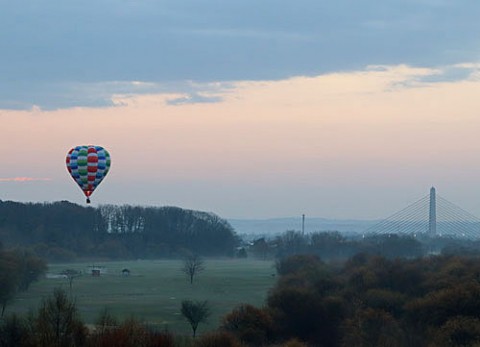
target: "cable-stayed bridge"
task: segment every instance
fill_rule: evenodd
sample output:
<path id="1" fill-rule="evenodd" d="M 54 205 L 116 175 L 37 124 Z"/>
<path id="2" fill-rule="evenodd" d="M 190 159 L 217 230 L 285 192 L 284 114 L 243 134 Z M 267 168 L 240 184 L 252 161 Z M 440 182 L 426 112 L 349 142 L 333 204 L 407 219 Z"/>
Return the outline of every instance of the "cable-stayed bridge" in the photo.
<path id="1" fill-rule="evenodd" d="M 443 236 L 472 239 L 480 239 L 480 219 L 438 195 L 434 187 L 432 187 L 429 194 L 398 212 L 365 230 L 363 235 L 394 234 L 407 234 L 415 236 L 425 235 L 430 237 Z"/>

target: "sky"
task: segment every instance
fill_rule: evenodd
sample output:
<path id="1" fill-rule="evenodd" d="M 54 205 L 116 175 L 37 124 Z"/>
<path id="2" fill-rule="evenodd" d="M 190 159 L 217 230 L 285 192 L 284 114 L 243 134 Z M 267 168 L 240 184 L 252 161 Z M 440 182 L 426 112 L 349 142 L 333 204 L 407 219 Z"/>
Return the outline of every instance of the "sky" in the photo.
<path id="1" fill-rule="evenodd" d="M 111 171 L 92 196 L 93 204 L 126 204 L 148 206 L 174 206 L 212 212 L 226 218 L 263 218 L 307 216 L 344 219 L 382 219 L 427 195 L 431 186 L 436 186 L 438 194 L 480 217 L 480 136 L 480 32 L 479 1 L 427 0 L 251 1 L 187 0 L 99 0 L 67 1 L 0 0 L 0 159 L 0 200 L 41 202 L 67 200 L 83 205 L 85 198 L 65 169 L 66 152 L 76 145 L 96 144 L 105 147 L 113 157 Z"/>

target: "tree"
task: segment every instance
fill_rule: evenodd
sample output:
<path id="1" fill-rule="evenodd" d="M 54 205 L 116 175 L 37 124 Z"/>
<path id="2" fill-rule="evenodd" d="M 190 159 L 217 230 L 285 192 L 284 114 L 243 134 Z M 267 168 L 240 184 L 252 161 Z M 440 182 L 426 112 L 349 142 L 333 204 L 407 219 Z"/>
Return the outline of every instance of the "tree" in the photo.
<path id="1" fill-rule="evenodd" d="M 480 343 L 480 321 L 478 318 L 461 316 L 456 316 L 445 323 L 438 331 L 436 338 L 435 338 L 437 346 L 478 346 Z"/>
<path id="2" fill-rule="evenodd" d="M 357 346 L 361 347 L 380 346 L 387 346 L 396 347 L 405 346 L 403 332 L 400 326 L 393 316 L 382 310 L 367 308 L 358 311 L 356 315 L 350 319 L 347 319 L 344 325 L 344 333 L 342 346 Z"/>
<path id="3" fill-rule="evenodd" d="M 313 253 L 317 255 L 323 259 L 330 259 L 341 258 L 344 254 L 346 250 L 346 238 L 342 234 L 337 231 L 330 232 L 316 232 L 311 234 L 310 239 L 310 243 L 309 247 Z"/>
<path id="4" fill-rule="evenodd" d="M 0 255 L 0 293 L 1 317 L 3 317 L 7 304 L 12 300 L 18 289 L 18 285 L 20 280 L 18 269 L 18 263 L 16 258 L 10 253 L 4 253 Z"/>
<path id="5" fill-rule="evenodd" d="M 282 257 L 286 257 L 297 254 L 305 253 L 307 249 L 306 248 L 308 242 L 308 238 L 302 233 L 299 231 L 289 230 L 284 233 L 276 238 L 277 248 L 278 246 L 277 252 L 277 256 Z"/>
<path id="6" fill-rule="evenodd" d="M 71 301 L 66 294 L 64 290 L 56 288 L 52 297 L 45 299 L 40 307 L 36 321 L 36 334 L 39 339 L 39 346 L 73 346 L 82 345 L 86 338 L 87 330 L 82 321 L 79 319 L 75 302 Z"/>
<path id="7" fill-rule="evenodd" d="M 266 309 L 257 308 L 249 304 L 240 304 L 222 319 L 221 329 L 230 333 L 231 333 L 243 342 L 253 346 L 260 346 L 265 344 L 272 338 L 273 332 L 273 321 L 270 315 Z"/>
<path id="8" fill-rule="evenodd" d="M 28 320 L 19 316 L 12 314 L 1 321 L 0 328 L 0 346 L 10 347 L 17 346 L 34 346 L 34 335 Z"/>
<path id="9" fill-rule="evenodd" d="M 98 347 L 108 347 L 112 346 L 125 347 L 152 347 L 154 346 L 169 347 L 174 347 L 174 336 L 167 331 L 157 331 L 148 325 L 132 317 L 126 319 L 122 322 L 118 322 L 107 310 L 104 310 L 97 321 L 94 330 L 90 332 L 87 346 Z"/>
<path id="10" fill-rule="evenodd" d="M 201 336 L 195 343 L 195 347 L 212 347 L 216 346 L 229 347 L 247 347 L 240 342 L 232 335 L 226 332 L 212 332 Z"/>
<path id="11" fill-rule="evenodd" d="M 267 304 L 272 313 L 272 318 L 275 325 L 275 337 L 284 339 L 298 338 L 315 346 L 338 346 L 338 340 L 341 332 L 340 327 L 345 315 L 344 303 L 342 299 L 333 297 L 326 297 L 322 295 L 313 287 L 307 287 L 289 286 L 276 287 L 272 290 L 267 299 Z"/>
<path id="12" fill-rule="evenodd" d="M 81 272 L 73 269 L 66 269 L 62 271 L 61 274 L 65 276 L 69 282 L 69 287 L 71 292 L 72 288 L 73 280 L 76 278 L 81 276 Z"/>
<path id="13" fill-rule="evenodd" d="M 19 269 L 18 269 L 20 277 L 19 288 L 20 291 L 26 291 L 30 287 L 31 283 L 37 281 L 40 277 L 44 275 L 47 269 L 47 265 L 44 260 L 34 255 L 30 252 L 23 250 L 21 250 L 16 252 L 19 259 Z"/>
<path id="14" fill-rule="evenodd" d="M 311 275 L 319 273 L 324 272 L 326 267 L 319 257 L 312 255 L 294 255 L 287 258 L 283 258 L 276 261 L 275 265 L 277 272 L 280 276 L 283 276 L 291 274 L 296 274 Z"/>
<path id="15" fill-rule="evenodd" d="M 205 269 L 203 259 L 198 255 L 194 254 L 188 256 L 184 259 L 182 271 L 183 272 L 189 277 L 190 283 L 191 284 L 193 284 L 194 276 L 201 272 Z"/>
<path id="16" fill-rule="evenodd" d="M 258 239 L 253 241 L 253 243 L 250 247 L 251 252 L 252 252 L 255 257 L 264 260 L 266 260 L 270 251 L 270 246 L 264 237 Z"/>
<path id="17" fill-rule="evenodd" d="M 0 298 L 1 312 L 0 317 L 3 317 L 7 304 L 12 300 L 16 292 L 16 282 L 14 277 L 12 277 L 0 275 L 0 282 L 1 280 L 0 289 Z"/>
<path id="18" fill-rule="evenodd" d="M 193 332 L 193 337 L 195 337 L 196 333 L 199 323 L 205 322 L 211 314 L 211 311 L 207 301 L 199 301 L 183 300 L 181 304 L 181 313 L 190 324 Z"/>
<path id="19" fill-rule="evenodd" d="M 105 308 L 100 314 L 96 322 L 95 326 L 95 330 L 97 334 L 97 335 L 101 335 L 105 334 L 108 330 L 114 329 L 119 325 L 116 318 Z"/>
<path id="20" fill-rule="evenodd" d="M 39 277 L 44 274 L 46 267 L 45 262 L 41 259 L 24 250 L 16 250 L 12 251 L 0 251 L 0 294 L 1 316 L 3 316 L 7 303 L 11 300 L 18 291 L 23 291 L 27 290 L 32 282 L 38 280 Z"/>

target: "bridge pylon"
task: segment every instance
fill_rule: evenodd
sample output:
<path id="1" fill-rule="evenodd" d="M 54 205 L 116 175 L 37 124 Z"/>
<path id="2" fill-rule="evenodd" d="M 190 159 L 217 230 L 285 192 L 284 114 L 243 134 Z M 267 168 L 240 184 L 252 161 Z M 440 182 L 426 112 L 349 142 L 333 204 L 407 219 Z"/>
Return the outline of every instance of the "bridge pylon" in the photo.
<path id="1" fill-rule="evenodd" d="M 432 237 L 437 235 L 437 228 L 436 207 L 436 191 L 434 187 L 433 186 L 430 190 L 429 207 L 429 227 L 428 232 L 429 236 L 433 236 Z"/>
<path id="2" fill-rule="evenodd" d="M 431 187 L 429 194 L 385 219 L 366 229 L 362 234 L 367 235 L 390 234 L 406 234 L 414 236 L 425 235 L 431 237 L 444 237 L 465 238 L 475 240 L 480 240 L 480 219 L 445 199 L 436 193 L 435 187 Z"/>

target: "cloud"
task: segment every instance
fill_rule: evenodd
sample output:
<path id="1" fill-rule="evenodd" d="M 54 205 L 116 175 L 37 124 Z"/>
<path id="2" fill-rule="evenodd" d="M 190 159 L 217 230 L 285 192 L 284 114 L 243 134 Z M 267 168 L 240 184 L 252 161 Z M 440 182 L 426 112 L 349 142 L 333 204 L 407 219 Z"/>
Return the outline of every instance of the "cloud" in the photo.
<path id="1" fill-rule="evenodd" d="M 23 1 L 4 1 L 0 15 L 0 52 L 0 108 L 17 109 L 30 109 L 33 104 L 45 109 L 110 106 L 112 94 L 149 93 L 166 84 L 191 80 L 202 82 L 249 80 L 278 80 L 300 75 L 313 76 L 340 71 L 352 71 L 371 64 L 426 66 L 430 67 L 455 64 L 478 57 L 478 39 L 480 2 L 467 3 L 435 0 L 395 0 L 386 2 L 341 0 L 331 2 L 312 0 L 278 3 L 274 0 L 256 1 L 173 1 L 132 1 L 86 0 L 80 3 L 53 0 L 38 5 Z M 172 90 L 183 94 L 189 91 Z"/>
<path id="2" fill-rule="evenodd" d="M 0 182 L 19 182 L 23 183 L 23 182 L 42 181 L 51 181 L 51 178 L 44 178 L 26 177 L 12 177 L 10 178 L 0 178 Z"/>
<path id="3" fill-rule="evenodd" d="M 86 107 L 107 107 L 128 104 L 128 100 L 137 95 L 166 94 L 176 95 L 172 97 L 169 97 L 168 104 L 172 105 L 221 102 L 225 94 L 229 92 L 233 85 L 231 82 L 204 82 L 184 81 L 160 83 L 144 81 L 108 81 L 104 82 L 87 83 L 85 82 L 77 83 L 57 83 L 52 85 L 48 93 L 55 99 L 40 106 L 38 105 L 23 104 L 18 107 L 11 107 L 14 109 L 51 110 L 63 108 Z M 50 97 L 45 94 L 47 99 Z"/>
<path id="4" fill-rule="evenodd" d="M 410 66 L 405 64 L 393 65 L 369 65 L 361 69 L 320 74 L 311 76 L 307 75 L 295 76 L 280 80 L 239 80 L 206 82 L 189 80 L 185 81 L 156 82 L 135 80 L 131 81 L 112 81 L 89 83 L 85 82 L 69 83 L 57 83 L 46 93 L 55 94 L 55 100 L 51 103 L 41 105 L 37 104 L 23 105 L 22 109 L 38 112 L 64 108 L 85 107 L 92 108 L 133 105 L 138 102 L 140 96 L 151 96 L 156 99 L 155 103 L 172 106 L 180 106 L 190 104 L 203 104 L 224 102 L 229 96 L 241 87 L 287 81 L 292 81 L 298 78 L 307 78 L 314 79 L 323 77 L 347 75 L 354 76 L 368 75 L 372 78 L 377 75 L 377 80 L 386 82 L 380 87 L 385 91 L 391 91 L 406 88 L 426 87 L 436 83 L 475 80 L 479 80 L 480 62 L 467 62 L 456 64 L 431 67 Z M 355 81 L 352 86 L 347 88 L 355 88 Z"/>
<path id="5" fill-rule="evenodd" d="M 174 98 L 167 100 L 167 104 L 170 105 L 180 105 L 189 104 L 208 103 L 212 103 L 221 102 L 223 99 L 219 96 L 213 96 L 203 95 L 199 93 L 191 93 L 180 97 Z"/>

